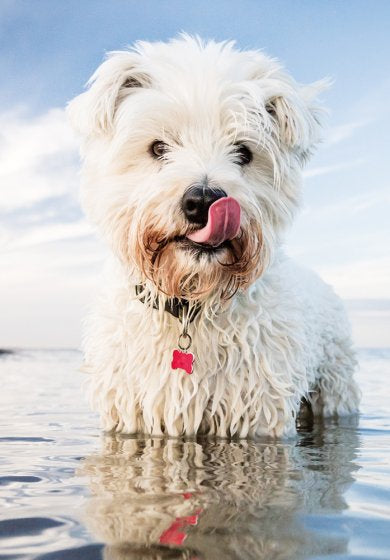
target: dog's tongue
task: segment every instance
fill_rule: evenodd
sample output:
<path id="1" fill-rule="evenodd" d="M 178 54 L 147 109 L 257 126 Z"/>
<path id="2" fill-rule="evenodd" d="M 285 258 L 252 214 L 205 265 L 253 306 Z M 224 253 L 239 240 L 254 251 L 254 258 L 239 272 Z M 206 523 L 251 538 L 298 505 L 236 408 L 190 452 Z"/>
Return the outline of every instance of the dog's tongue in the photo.
<path id="1" fill-rule="evenodd" d="M 209 208 L 207 224 L 201 229 L 187 235 L 187 238 L 197 243 L 209 245 L 215 247 L 221 245 L 224 241 L 233 239 L 238 234 L 240 227 L 240 217 L 241 211 L 239 203 L 233 197 L 223 197 L 214 202 Z"/>

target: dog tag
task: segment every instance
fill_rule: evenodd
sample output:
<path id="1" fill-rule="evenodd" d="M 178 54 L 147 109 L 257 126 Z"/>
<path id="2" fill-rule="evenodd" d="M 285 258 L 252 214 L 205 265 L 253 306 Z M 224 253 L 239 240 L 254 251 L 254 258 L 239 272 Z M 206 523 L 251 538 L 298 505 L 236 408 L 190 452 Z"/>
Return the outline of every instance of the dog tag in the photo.
<path id="1" fill-rule="evenodd" d="M 172 362 L 171 365 L 172 369 L 182 369 L 188 374 L 192 374 L 193 370 L 194 356 L 192 353 L 179 350 L 175 349 L 173 352 Z"/>
<path id="2" fill-rule="evenodd" d="M 179 337 L 178 341 L 178 345 L 180 350 L 176 349 L 173 352 L 172 360 L 171 365 L 172 369 L 182 369 L 188 374 L 192 374 L 193 370 L 194 356 L 191 352 L 186 352 L 190 347 L 192 343 L 191 337 L 185 330 Z"/>

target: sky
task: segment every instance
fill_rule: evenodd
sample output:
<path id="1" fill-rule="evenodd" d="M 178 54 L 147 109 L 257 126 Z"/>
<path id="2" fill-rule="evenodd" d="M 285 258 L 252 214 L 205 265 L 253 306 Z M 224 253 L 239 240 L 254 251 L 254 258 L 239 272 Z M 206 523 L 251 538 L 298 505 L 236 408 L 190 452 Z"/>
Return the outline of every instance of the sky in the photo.
<path id="1" fill-rule="evenodd" d="M 279 59 L 299 82 L 306 83 L 325 77 L 333 78 L 333 86 L 322 95 L 322 101 L 329 110 L 323 143 L 305 170 L 304 206 L 286 241 L 286 252 L 322 275 L 346 301 L 357 346 L 381 347 L 390 345 L 390 188 L 387 168 L 390 157 L 390 41 L 389 37 L 390 3 L 386 0 L 361 1 L 309 0 L 199 0 L 195 2 L 172 0 L 68 0 L 64 2 L 49 0 L 0 0 L 0 294 L 0 347 L 80 347 L 81 323 L 96 287 L 106 252 L 105 247 L 85 220 L 78 204 L 78 168 L 77 141 L 69 128 L 64 112 L 67 101 L 78 94 L 107 51 L 121 49 L 137 40 L 167 40 L 182 31 L 218 40 L 235 39 L 239 48 L 258 48 Z"/>

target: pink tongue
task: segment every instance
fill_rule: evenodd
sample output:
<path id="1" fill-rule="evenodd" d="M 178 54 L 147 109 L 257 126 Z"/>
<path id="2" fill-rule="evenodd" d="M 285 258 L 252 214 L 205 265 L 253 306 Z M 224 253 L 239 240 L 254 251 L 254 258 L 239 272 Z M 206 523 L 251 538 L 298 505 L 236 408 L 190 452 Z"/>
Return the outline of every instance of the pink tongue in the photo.
<path id="1" fill-rule="evenodd" d="M 207 224 L 201 229 L 187 235 L 187 238 L 198 243 L 210 245 L 214 247 L 221 245 L 224 241 L 233 239 L 238 234 L 240 227 L 240 214 L 241 212 L 239 203 L 233 197 L 223 197 L 214 202 L 209 208 Z"/>

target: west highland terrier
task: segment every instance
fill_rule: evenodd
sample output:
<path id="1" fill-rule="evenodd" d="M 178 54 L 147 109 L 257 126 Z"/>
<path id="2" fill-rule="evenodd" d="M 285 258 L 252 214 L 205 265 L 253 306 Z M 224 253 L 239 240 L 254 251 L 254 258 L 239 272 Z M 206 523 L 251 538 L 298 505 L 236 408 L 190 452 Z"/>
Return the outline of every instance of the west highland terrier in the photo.
<path id="1" fill-rule="evenodd" d="M 294 217 L 300 201 L 302 170 L 320 136 L 320 113 L 314 99 L 325 84 L 298 85 L 275 60 L 258 51 L 238 51 L 231 42 L 206 42 L 184 35 L 167 43 L 139 42 L 129 51 L 113 52 L 91 77 L 88 90 L 69 103 L 69 116 L 82 138 L 82 201 L 88 217 L 98 226 L 112 249 L 101 296 L 88 322 L 85 344 L 85 367 L 89 374 L 89 393 L 93 407 L 100 412 L 104 430 L 172 436 L 206 434 L 224 437 L 293 436 L 302 400 L 310 404 L 314 415 L 345 415 L 358 411 L 359 393 L 353 377 L 355 362 L 348 325 L 341 302 L 316 275 L 297 266 L 281 251 L 282 236 Z"/>

